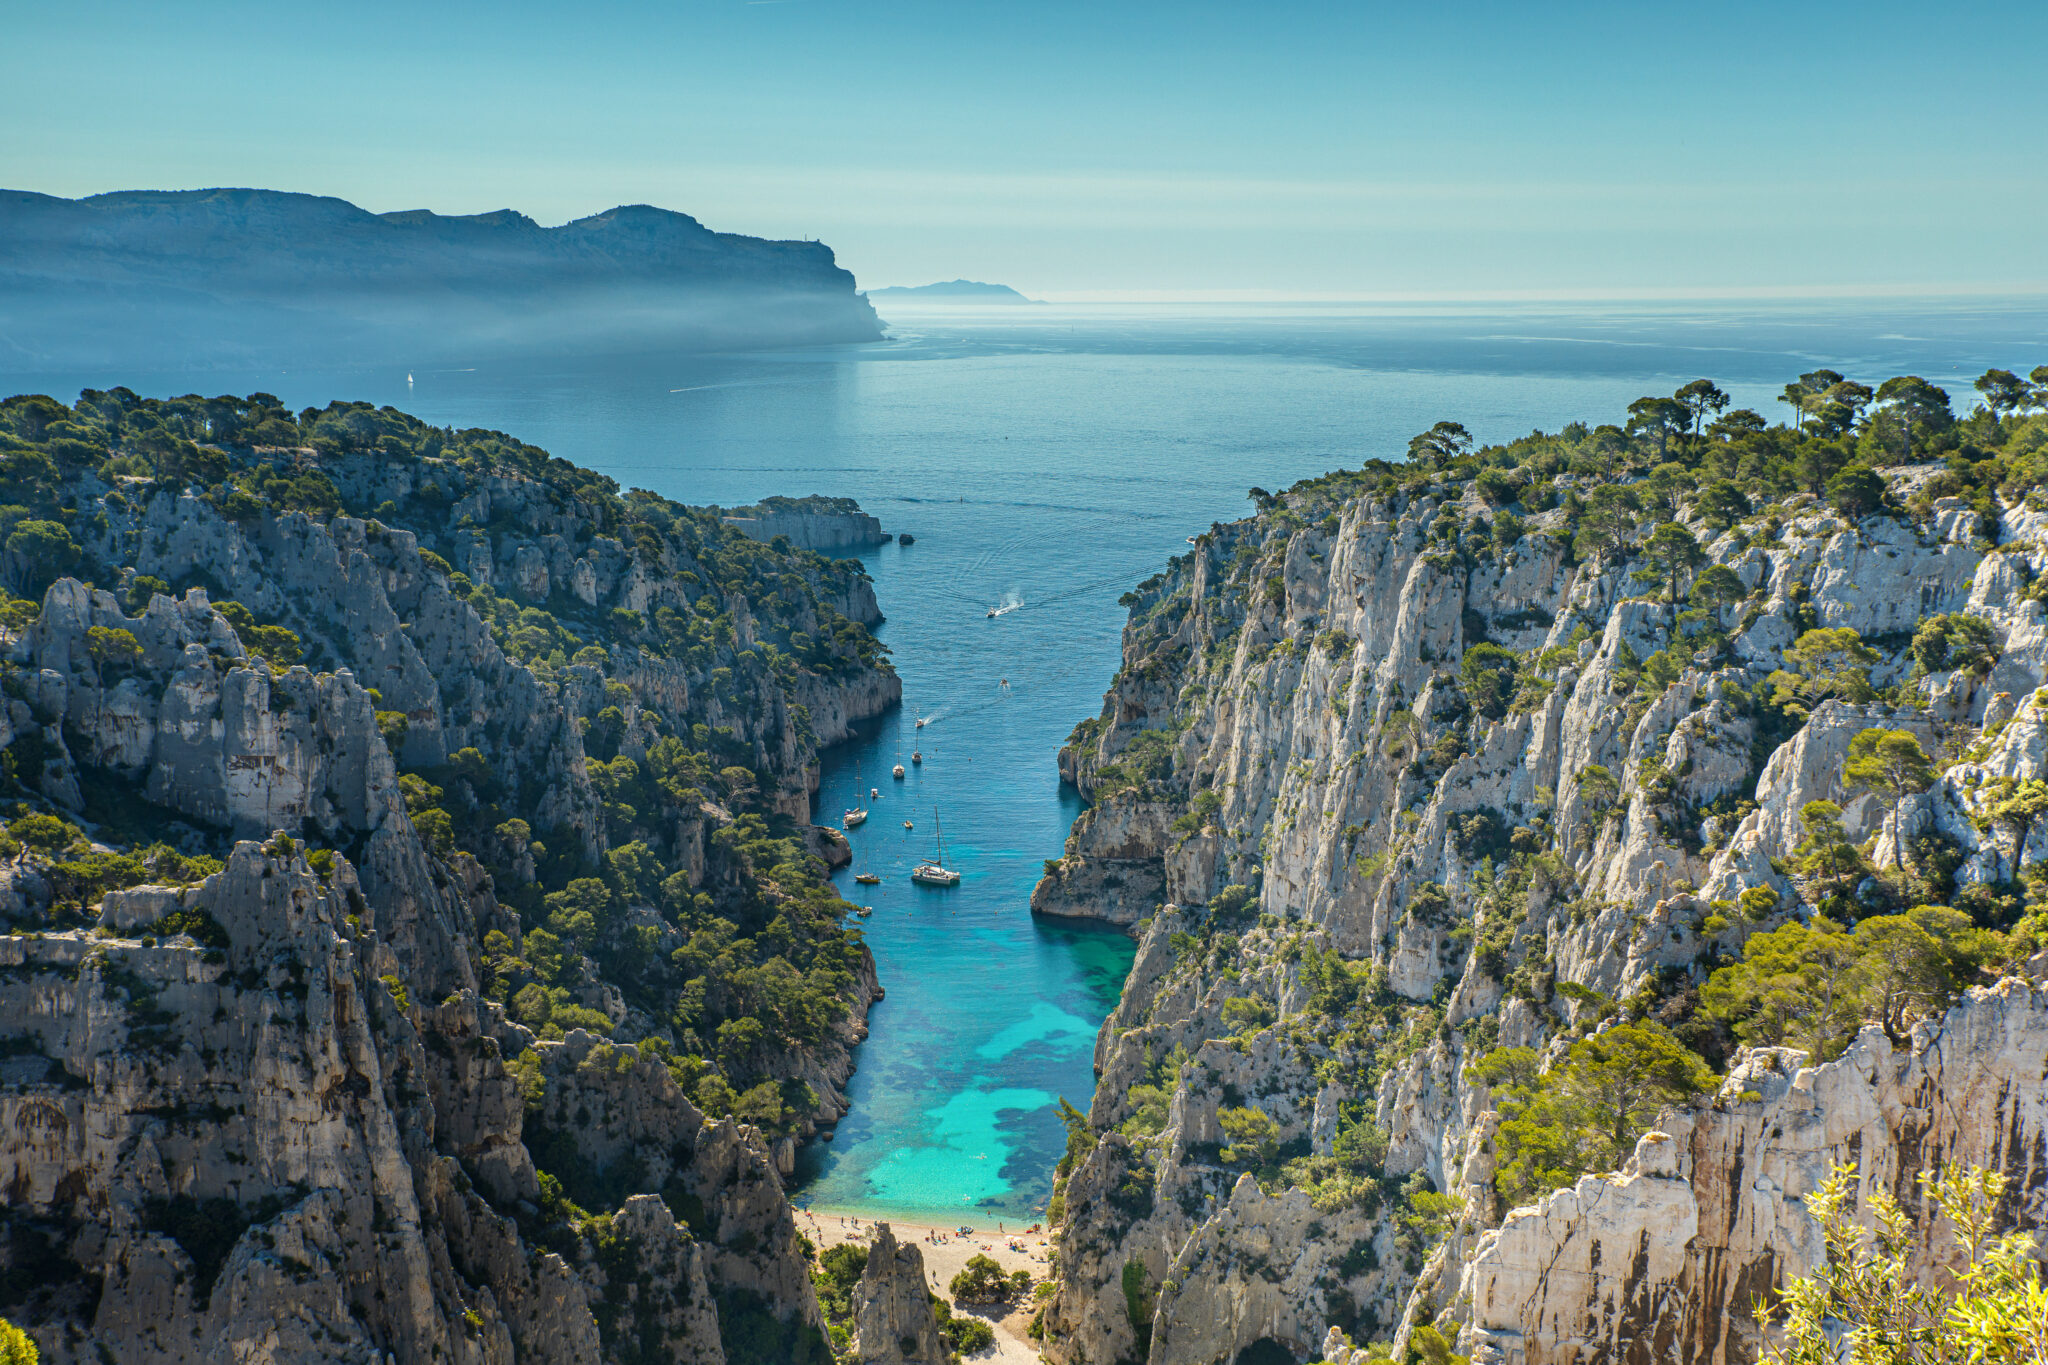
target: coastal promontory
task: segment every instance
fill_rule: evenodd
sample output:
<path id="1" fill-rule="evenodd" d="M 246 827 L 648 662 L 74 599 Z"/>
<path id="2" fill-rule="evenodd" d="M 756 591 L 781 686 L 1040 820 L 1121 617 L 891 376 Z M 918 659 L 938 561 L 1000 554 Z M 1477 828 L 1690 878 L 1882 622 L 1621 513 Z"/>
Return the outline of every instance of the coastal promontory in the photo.
<path id="1" fill-rule="evenodd" d="M 901 684 L 868 628 L 881 614 L 858 563 L 744 537 L 717 514 L 619 486 L 501 432 L 444 428 L 361 403 L 289 411 L 271 397 L 151 400 L 120 389 L 0 402 L 0 582 L 0 1168 L 6 1179 L 7 1312 L 53 1360 L 592 1362 L 826 1363 L 833 1355 L 783 1181 L 799 1142 L 844 1114 L 852 1055 L 880 989 L 869 951 L 828 883 L 810 808 L 819 748 L 898 702 Z"/>
<path id="2" fill-rule="evenodd" d="M 880 520 L 863 512 L 855 500 L 814 495 L 801 498 L 773 496 L 752 507 L 728 510 L 723 521 L 754 540 L 771 541 L 781 536 L 796 548 L 826 552 L 853 552 L 888 543 L 894 538 L 882 530 Z"/>
<path id="3" fill-rule="evenodd" d="M 0 322 L 16 369 L 177 370 L 245 365 L 467 364 L 518 356 L 653 354 L 872 340 L 881 335 L 876 317 L 828 246 L 814 241 L 777 241 L 713 231 L 687 215 L 645 205 L 622 206 L 551 228 L 513 210 L 450 217 L 423 210 L 375 214 L 338 198 L 255 189 L 116 192 L 72 200 L 19 190 L 0 191 Z"/>

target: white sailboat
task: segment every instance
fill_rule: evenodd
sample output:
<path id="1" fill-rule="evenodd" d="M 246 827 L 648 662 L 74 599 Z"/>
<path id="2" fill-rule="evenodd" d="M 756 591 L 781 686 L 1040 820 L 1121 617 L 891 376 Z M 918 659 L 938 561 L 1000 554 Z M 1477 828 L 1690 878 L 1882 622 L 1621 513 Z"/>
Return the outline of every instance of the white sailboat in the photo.
<path id="1" fill-rule="evenodd" d="M 856 779 L 856 805 L 845 810 L 843 814 L 843 827 L 850 829 L 866 823 L 869 813 L 867 808 L 858 804 L 859 769 L 857 764 Z"/>
<path id="2" fill-rule="evenodd" d="M 935 807 L 934 812 L 936 851 L 934 857 L 914 868 L 911 874 L 912 880 L 925 885 L 949 887 L 958 885 L 961 880 L 961 874 L 944 866 L 943 836 Z"/>

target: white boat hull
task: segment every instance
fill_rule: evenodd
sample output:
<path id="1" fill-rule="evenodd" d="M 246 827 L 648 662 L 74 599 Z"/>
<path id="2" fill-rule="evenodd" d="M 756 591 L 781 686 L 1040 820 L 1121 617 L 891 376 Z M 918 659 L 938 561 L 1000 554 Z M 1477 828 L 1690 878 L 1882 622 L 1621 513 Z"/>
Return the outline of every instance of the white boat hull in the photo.
<path id="1" fill-rule="evenodd" d="M 961 879 L 961 873 L 938 866 L 929 864 L 916 867 L 911 874 L 912 880 L 926 885 L 941 886 L 957 886 Z"/>

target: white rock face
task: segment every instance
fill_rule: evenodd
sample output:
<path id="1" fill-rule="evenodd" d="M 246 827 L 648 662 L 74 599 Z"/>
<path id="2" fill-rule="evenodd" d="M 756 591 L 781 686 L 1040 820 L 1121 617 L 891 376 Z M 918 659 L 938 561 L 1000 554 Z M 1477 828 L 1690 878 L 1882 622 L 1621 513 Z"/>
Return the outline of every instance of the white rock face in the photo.
<path id="1" fill-rule="evenodd" d="M 2013 979 L 1994 989 L 1976 990 L 1937 1024 L 1920 1026 L 1907 1046 L 1895 1050 L 1876 1028 L 1867 1028 L 1843 1058 L 1813 1069 L 1791 1050 L 1766 1050 L 1734 1068 L 1714 1109 L 1666 1118 L 1671 1131 L 1644 1135 L 1631 1166 L 1616 1180 L 1591 1175 L 1533 1208 L 1518 1209 L 1480 1241 L 1459 1285 L 1473 1311 L 1464 1346 L 1477 1365 L 1536 1365 L 1573 1360 L 1676 1359 L 1730 1365 L 1754 1361 L 1761 1336 L 1749 1310 L 1754 1297 L 1785 1278 L 1808 1274 L 1825 1263 L 1825 1247 L 1803 1203 L 1836 1164 L 1857 1163 L 1866 1180 L 1913 1208 L 1921 1203 L 1914 1177 L 1937 1155 L 2019 1175 L 2023 1224 L 2036 1221 L 2043 1191 L 2027 1154 L 2048 1141 L 2048 991 Z M 1921 1276 L 1946 1262 L 1950 1250 L 1932 1219 L 1920 1225 L 1914 1265 Z"/>
<path id="2" fill-rule="evenodd" d="M 725 517 L 725 522 L 753 539 L 767 541 L 784 535 L 795 547 L 819 551 L 861 549 L 889 543 L 894 537 L 882 531 L 878 518 L 857 511 L 834 513 L 789 510 L 771 511 L 757 515 Z"/>
<path id="3" fill-rule="evenodd" d="M 866 1365 L 945 1365 L 948 1353 L 940 1337 L 920 1249 L 914 1242 L 898 1243 L 889 1224 L 878 1224 L 859 1287 L 853 1350 Z"/>
<path id="4" fill-rule="evenodd" d="M 0 740 L 42 765 L 18 776 L 66 812 L 102 814 L 125 788 L 173 840 L 231 852 L 224 870 L 190 886 L 137 886 L 105 894 L 95 923 L 48 932 L 59 872 L 11 857 L 0 869 L 0 1142 L 13 1219 L 47 1241 L 48 1280 L 17 1308 L 50 1362 L 341 1365 L 618 1364 L 654 1341 L 678 1360 L 724 1365 L 723 1302 L 798 1339 L 824 1328 L 781 1175 L 793 1167 L 795 1139 L 702 1117 L 657 1042 L 541 1041 L 486 998 L 494 936 L 520 937 L 521 920 L 474 858 L 438 853 L 409 816 L 400 766 L 439 773 L 458 749 L 476 748 L 487 788 L 561 850 L 609 851 L 581 730 L 608 705 L 626 716 L 618 752 L 640 762 L 666 721 L 728 727 L 784 811 L 806 819 L 816 748 L 899 699 L 895 675 L 863 664 L 782 684 L 764 668 L 707 697 L 676 661 L 622 646 L 604 672 L 586 663 L 537 672 L 509 658 L 445 565 L 407 533 L 346 516 L 221 518 L 204 498 L 163 491 L 110 510 L 105 538 L 144 575 L 206 582 L 263 621 L 289 622 L 303 663 L 268 664 L 200 587 L 145 603 L 60 579 L 32 627 L 0 631 L 9 688 L 0 703 Z M 481 478 L 462 501 L 483 531 L 455 550 L 475 580 L 576 595 L 605 611 L 693 610 L 688 578 L 660 573 L 522 480 Z M 819 1045 L 785 1049 L 762 1067 L 767 1079 L 806 1084 L 835 1118 L 878 984 L 865 953 L 851 966 L 846 1015 Z M 806 557 L 795 566 L 823 586 L 801 628 L 878 618 L 869 582 L 853 567 Z M 424 463 L 342 455 L 324 465 L 358 506 L 411 497 Z M 678 868 L 695 888 L 728 874 L 714 834 L 735 817 L 707 800 L 677 830 Z M 603 980 L 578 999 L 631 1039 L 658 1031 Z M 672 952 L 678 932 L 650 905 L 621 910 Z M 720 601 L 741 649 L 757 641 L 746 598 Z M 574 1226 L 561 1215 L 559 1174 L 600 1219 Z M 530 847 L 511 876 L 536 876 Z"/>
<path id="5" fill-rule="evenodd" d="M 0 936 L 0 1005 L 36 1047 L 0 1091 L 0 1167 L 20 1207 L 49 1218 L 93 1208 L 104 1233 L 72 1253 L 105 1282 L 85 1338 L 44 1340 L 49 1358 L 90 1360 L 101 1346 L 125 1362 L 235 1359 L 364 1360 L 373 1345 L 400 1360 L 607 1360 L 592 1311 L 601 1300 L 679 1340 L 688 1360 L 723 1361 L 712 1286 L 750 1291 L 820 1324 L 791 1214 L 765 1144 L 754 1130 L 704 1122 L 662 1065 L 583 1035 L 537 1047 L 468 991 L 427 1012 L 406 1008 L 357 953 L 390 959 L 375 935 L 351 939 L 343 923 L 360 894 L 354 868 L 338 860 L 327 877 L 243 842 L 226 870 L 191 891 L 146 888 L 110 895 L 104 919 L 112 938 Z M 687 1191 L 706 1224 L 695 1237 L 651 1194 L 628 1199 L 615 1224 L 643 1272 L 609 1285 L 602 1256 L 582 1271 L 522 1241 L 514 1222 L 492 1206 L 528 1207 L 537 1194 L 518 1085 L 501 1058 L 513 1047 L 534 1050 L 549 1084 L 536 1124 L 581 1111 L 594 1123 L 587 1159 L 608 1163 L 632 1151 L 663 1163 L 655 1175 Z M 200 912 L 225 931 L 225 949 L 134 936 L 167 911 Z M 223 1262 L 196 1263 L 188 1249 L 202 1222 L 227 1227 Z"/>
<path id="6" fill-rule="evenodd" d="M 1092 797 L 1112 764 L 1122 789 L 1140 752 L 1151 775 L 1084 812 L 1033 908 L 1144 927 L 1124 995 L 1098 1037 L 1093 1151 L 1067 1176 L 1045 1350 L 1055 1365 L 1232 1361 L 1248 1347 L 1330 1358 L 1432 1319 L 1504 1359 L 1730 1361 L 1755 1344 L 1727 1322 L 1791 1264 L 1804 1210 L 1789 1204 L 1748 1242 L 1726 1230 L 1730 1198 L 1750 1217 L 1762 1152 L 1887 1150 L 1896 1170 L 1922 1158 L 1905 1111 L 1994 1088 L 1970 1067 L 2007 1067 L 2021 1109 L 2042 1102 L 2041 1069 L 1987 1041 L 1877 1054 L 1869 1037 L 1817 1081 L 1841 1115 L 1793 1124 L 1786 1106 L 1736 1133 L 1755 1103 L 1666 1119 L 1623 1179 L 1583 1181 L 1536 1210 L 1505 1211 L 1492 1184 L 1499 1117 L 1468 1064 L 1500 1044 L 1554 1056 L 1611 1001 L 1691 990 L 1756 927 L 1729 913 L 1746 889 L 1769 888 L 1778 905 L 1765 928 L 1801 911 L 1795 864 L 1808 802 L 1838 803 L 1847 833 L 1882 864 L 1896 858 L 1897 824 L 1954 846 L 1958 882 L 2005 882 L 2048 856 L 2048 824 L 2009 804 L 2018 783 L 2048 778 L 2048 709 L 2031 697 L 2048 673 L 2048 634 L 2016 544 L 1982 555 L 1976 527 L 1949 511 L 1925 532 L 1881 516 L 1853 528 L 1806 505 L 1768 542 L 1692 529 L 1753 593 L 1723 610 L 1724 651 L 1631 576 L 1639 561 L 1568 563 L 1556 511 L 1530 517 L 1513 545 L 1443 539 L 1447 504 L 1470 526 L 1477 495 L 1439 485 L 1388 497 L 1296 490 L 1278 511 L 1213 529 L 1137 596 L 1102 715 L 1079 726 L 1060 758 L 1061 775 Z M 1905 683 L 1914 706 L 1821 702 L 1789 733 L 1755 699 L 1802 629 L 1846 626 L 1893 649 L 1872 670 L 1878 684 Z M 1907 729 L 1933 754 L 1969 748 L 1981 719 L 2004 726 L 1925 793 L 1892 807 L 1845 778 L 1848 746 L 1863 729 Z M 1902 642 L 1924 617 L 1953 611 L 1985 617 L 2004 643 L 1990 676 L 1914 676 Z M 1280 1156 L 1263 1191 L 1230 1159 L 1223 1113 L 1249 1107 L 1271 1119 Z M 1379 1194 L 1344 1194 L 1324 1167 L 1277 1164 L 1326 1161 L 1368 1127 L 1381 1135 Z M 1466 1211 L 1422 1240 L 1380 1204 L 1396 1186 L 1458 1196 Z M 1482 640 L 1514 653 L 1503 693 L 1482 705 L 1469 664 Z M 1135 1265 L 1158 1293 L 1147 1332 L 1132 1323 L 1123 1284 Z M 1997 1033 L 1986 1024 L 1980 1000 L 1952 1015 L 1941 1037 Z M 1510 851 L 1538 855 L 1510 895 L 1498 881 Z M 1243 909 L 1204 908 L 1230 884 L 1251 888 Z M 1163 1129 L 1142 1087 L 1170 1086 Z M 1761 1054 L 1744 1088 L 1769 1089 Z"/>

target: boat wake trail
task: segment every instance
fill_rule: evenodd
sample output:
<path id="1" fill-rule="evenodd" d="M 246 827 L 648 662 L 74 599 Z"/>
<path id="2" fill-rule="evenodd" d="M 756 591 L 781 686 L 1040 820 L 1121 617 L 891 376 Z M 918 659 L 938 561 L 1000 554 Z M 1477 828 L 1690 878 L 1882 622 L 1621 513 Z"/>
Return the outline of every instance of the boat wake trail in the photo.
<path id="1" fill-rule="evenodd" d="M 1045 606 L 1063 602 L 1099 591 L 1118 583 L 1128 583 L 1133 580 L 1127 573 L 1116 573 L 1103 576 L 1085 583 L 1072 587 L 1038 600 L 1036 605 Z"/>
<path id="2" fill-rule="evenodd" d="M 936 709 L 928 715 L 918 718 L 917 728 L 922 729 L 930 727 L 942 719 L 958 719 L 979 714 L 1006 703 L 1012 695 L 1012 686 L 1006 677 L 996 687 L 993 695 L 985 700 L 968 704 L 947 704 Z"/>

